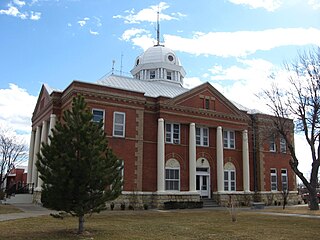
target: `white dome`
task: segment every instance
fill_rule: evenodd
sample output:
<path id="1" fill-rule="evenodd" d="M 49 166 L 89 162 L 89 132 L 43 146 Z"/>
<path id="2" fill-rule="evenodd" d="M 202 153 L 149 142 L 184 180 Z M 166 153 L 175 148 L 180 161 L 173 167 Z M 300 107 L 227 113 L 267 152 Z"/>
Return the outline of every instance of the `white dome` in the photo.
<path id="1" fill-rule="evenodd" d="M 181 86 L 183 85 L 183 79 L 186 73 L 182 66 L 181 67 L 180 62 L 176 55 L 171 49 L 167 48 L 162 45 L 156 45 L 149 48 L 146 51 L 136 58 L 135 62 L 134 67 L 131 71 L 133 77 L 140 80 L 153 81 L 159 81 L 163 83 L 177 84 Z"/>
<path id="2" fill-rule="evenodd" d="M 147 49 L 143 54 L 136 58 L 135 66 L 138 66 L 139 64 L 158 63 L 168 63 L 180 66 L 180 62 L 175 53 L 170 49 L 166 47 L 160 45 L 156 45 Z"/>

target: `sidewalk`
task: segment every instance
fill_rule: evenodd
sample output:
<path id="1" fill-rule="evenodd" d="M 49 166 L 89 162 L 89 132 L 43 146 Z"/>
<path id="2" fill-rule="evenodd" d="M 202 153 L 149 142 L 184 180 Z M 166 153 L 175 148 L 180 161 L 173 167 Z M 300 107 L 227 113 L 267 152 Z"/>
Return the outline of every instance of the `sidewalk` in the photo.
<path id="1" fill-rule="evenodd" d="M 45 215 L 49 215 L 49 214 L 54 212 L 53 210 L 49 210 L 39 205 L 31 204 L 11 204 L 14 206 L 18 208 L 24 212 L 18 213 L 0 214 L 0 221 L 5 221 L 18 219 L 34 217 Z"/>

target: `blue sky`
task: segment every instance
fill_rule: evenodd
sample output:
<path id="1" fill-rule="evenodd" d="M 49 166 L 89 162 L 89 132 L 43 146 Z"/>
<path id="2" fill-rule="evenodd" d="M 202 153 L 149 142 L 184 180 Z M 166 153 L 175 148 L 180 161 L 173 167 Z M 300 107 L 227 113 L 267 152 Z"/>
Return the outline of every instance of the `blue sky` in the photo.
<path id="1" fill-rule="evenodd" d="M 176 52 L 186 71 L 185 86 L 189 88 L 208 81 L 229 98 L 249 108 L 265 109 L 265 105 L 258 100 L 256 95 L 263 87 L 271 84 L 269 76 L 274 73 L 276 81 L 281 82 L 285 75 L 281 68 L 284 61 L 293 59 L 299 51 L 320 45 L 320 0 L 206 0 L 190 1 L 180 0 L 156 1 L 148 0 L 142 1 L 78 0 L 0 0 L 0 124 L 8 125 L 20 134 L 28 135 L 30 131 L 30 120 L 37 96 L 43 83 L 57 89 L 63 89 L 73 80 L 94 82 L 111 71 L 113 59 L 117 71 L 121 71 L 121 54 L 122 56 L 122 71 L 129 73 L 137 56 L 155 43 L 156 31 L 156 11 L 160 9 L 161 35 L 161 42 Z"/>

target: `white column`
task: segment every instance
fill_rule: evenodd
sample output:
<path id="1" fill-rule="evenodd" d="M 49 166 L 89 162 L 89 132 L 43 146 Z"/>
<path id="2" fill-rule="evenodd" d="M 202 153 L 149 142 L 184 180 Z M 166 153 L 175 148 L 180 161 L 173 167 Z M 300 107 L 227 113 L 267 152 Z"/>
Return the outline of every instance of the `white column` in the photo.
<path id="1" fill-rule="evenodd" d="M 38 186 L 37 185 L 37 180 L 38 178 L 37 173 L 37 169 L 35 164 L 36 164 L 38 158 L 37 157 L 37 153 L 39 152 L 40 146 L 40 141 L 41 127 L 37 125 L 36 132 L 35 140 L 33 156 L 32 173 L 32 183 L 34 183 L 34 187 Z"/>
<path id="2" fill-rule="evenodd" d="M 243 188 L 244 192 L 250 192 L 250 176 L 249 167 L 249 157 L 248 138 L 248 134 L 247 130 L 244 130 L 242 133 L 242 148 L 243 166 Z"/>
<path id="3" fill-rule="evenodd" d="M 49 131 L 48 136 L 48 143 L 49 145 L 51 141 L 50 140 L 49 136 L 52 136 L 53 134 L 52 129 L 54 129 L 56 124 L 56 116 L 55 114 L 51 114 L 50 117 Z"/>
<path id="4" fill-rule="evenodd" d="M 164 180 L 165 172 L 165 152 L 164 133 L 164 120 L 165 119 L 161 118 L 159 119 L 158 120 L 158 130 L 157 149 L 157 191 L 159 192 L 163 192 L 165 189 L 165 178 Z"/>
<path id="5" fill-rule="evenodd" d="M 43 121 L 42 126 L 41 135 L 40 146 L 39 150 L 41 153 L 41 148 L 43 143 L 47 143 L 48 135 L 48 125 L 47 121 Z M 41 187 L 43 182 L 41 178 L 40 179 L 40 174 L 38 171 L 38 182 L 37 189 L 35 190 L 41 191 Z"/>
<path id="6" fill-rule="evenodd" d="M 29 149 L 29 153 L 28 166 L 27 179 L 27 183 L 32 183 L 32 175 L 33 159 L 34 152 L 35 136 L 35 131 L 32 130 L 31 133 Z"/>
<path id="7" fill-rule="evenodd" d="M 189 191 L 191 192 L 195 192 L 196 190 L 196 138 L 195 127 L 195 123 L 191 123 L 190 125 L 189 134 Z"/>
<path id="8" fill-rule="evenodd" d="M 218 192 L 223 192 L 224 190 L 224 173 L 223 162 L 224 164 L 223 157 L 223 141 L 222 132 L 222 128 L 223 127 L 219 126 L 217 128 L 217 167 L 217 184 Z"/>

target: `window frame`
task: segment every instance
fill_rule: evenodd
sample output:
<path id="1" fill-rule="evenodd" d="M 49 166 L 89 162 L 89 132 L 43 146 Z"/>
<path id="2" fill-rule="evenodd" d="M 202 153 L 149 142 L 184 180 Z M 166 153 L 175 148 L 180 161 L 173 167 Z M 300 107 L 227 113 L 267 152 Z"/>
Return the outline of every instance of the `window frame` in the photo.
<path id="1" fill-rule="evenodd" d="M 282 191 L 284 191 L 288 190 L 288 173 L 287 169 L 281 169 L 281 181 Z M 283 181 L 283 177 L 285 177 L 285 181 Z M 284 187 L 285 184 L 285 189 Z"/>
<path id="2" fill-rule="evenodd" d="M 125 112 L 121 112 L 115 111 L 113 114 L 113 137 L 115 137 L 124 138 L 125 136 L 125 132 L 126 118 L 126 114 Z M 121 123 L 116 123 L 116 115 L 122 115 L 123 117 L 123 121 L 122 125 Z M 119 131 L 121 130 L 116 130 L 116 126 L 121 126 L 123 128 L 122 131 L 122 135 L 119 135 L 114 132 Z"/>
<path id="3" fill-rule="evenodd" d="M 233 169 L 224 169 L 224 191 L 229 192 L 235 192 L 236 190 L 236 171 Z M 234 179 L 232 179 L 232 172 L 233 174 Z M 226 177 L 226 173 L 227 175 L 227 180 Z M 233 182 L 233 186 L 232 184 Z"/>
<path id="4" fill-rule="evenodd" d="M 277 169 L 275 168 L 271 168 L 270 171 L 270 190 L 273 191 L 278 191 L 278 182 L 277 173 Z M 275 177 L 275 181 L 274 182 L 272 177 Z"/>
<path id="5" fill-rule="evenodd" d="M 236 139 L 235 135 L 236 135 L 234 130 L 223 130 L 223 147 L 227 149 L 234 149 L 236 148 L 235 143 L 236 143 Z M 231 138 L 231 133 L 233 134 L 233 138 Z M 225 132 L 228 135 L 226 136 L 225 137 Z M 232 145 L 233 143 L 233 147 Z"/>
<path id="6" fill-rule="evenodd" d="M 197 127 L 196 128 L 196 146 L 209 147 L 209 128 L 207 127 L 203 127 L 199 126 Z M 204 130 L 208 131 L 206 136 L 204 134 Z M 198 135 L 197 130 L 199 130 L 200 131 Z M 206 138 L 206 145 L 205 143 L 205 139 Z"/>
<path id="7" fill-rule="evenodd" d="M 165 167 L 165 191 L 180 191 L 180 167 Z M 167 178 L 168 175 L 170 175 L 169 173 L 167 176 L 167 171 L 178 171 L 178 178 Z M 177 189 L 174 189 L 174 184 L 172 185 L 173 187 L 172 189 L 168 189 L 167 186 L 169 185 L 170 187 L 169 183 L 177 183 Z"/>
<path id="8" fill-rule="evenodd" d="M 166 79 L 169 80 L 174 80 L 172 79 L 173 73 L 172 71 L 171 71 L 167 71 L 166 74 Z"/>
<path id="9" fill-rule="evenodd" d="M 277 151 L 276 142 L 275 136 L 274 135 L 270 137 L 269 140 L 269 152 L 275 152 Z"/>
<path id="10" fill-rule="evenodd" d="M 280 137 L 280 152 L 283 153 L 287 153 L 287 145 L 286 140 L 282 137 Z"/>
<path id="11" fill-rule="evenodd" d="M 97 123 L 101 122 L 100 121 L 99 119 L 99 121 L 95 121 L 94 118 L 95 116 L 94 111 L 100 111 L 102 112 L 102 116 L 101 120 L 102 118 L 103 127 L 104 129 L 105 119 L 105 110 L 103 109 L 93 108 L 91 109 L 92 117 L 92 122 Z"/>
<path id="12" fill-rule="evenodd" d="M 150 70 L 149 71 L 149 79 L 156 79 L 156 69 L 152 69 Z"/>
<path id="13" fill-rule="evenodd" d="M 172 123 L 168 122 L 170 123 L 165 123 L 165 142 L 167 143 L 176 144 L 180 144 L 181 139 L 180 134 L 181 136 L 181 127 L 179 123 Z M 178 136 L 178 138 L 174 137 L 175 134 L 177 134 L 175 131 L 174 127 L 177 126 L 178 126 L 178 131 L 179 129 Z M 170 126 L 170 130 L 169 132 L 167 126 Z M 167 139 L 170 138 L 170 140 Z"/>

